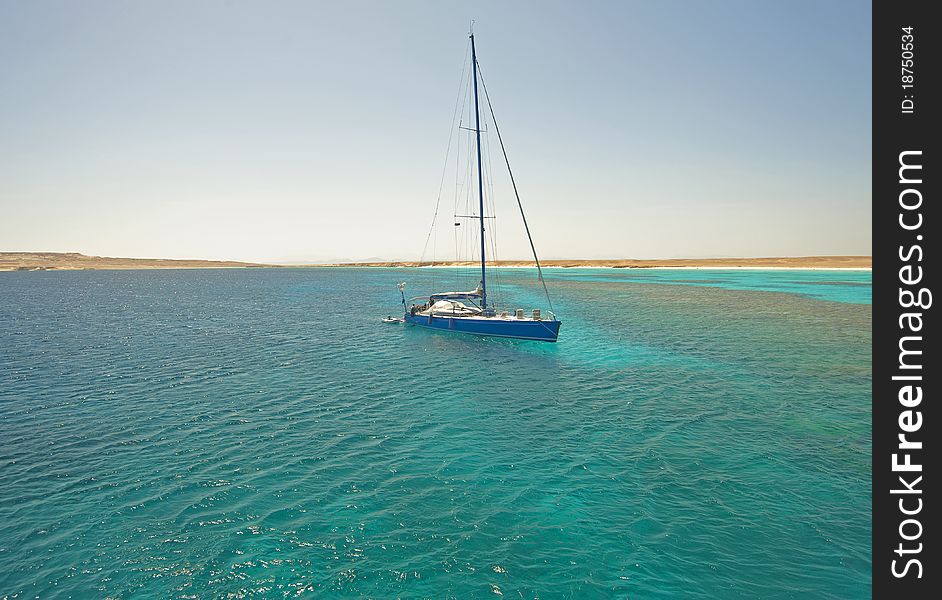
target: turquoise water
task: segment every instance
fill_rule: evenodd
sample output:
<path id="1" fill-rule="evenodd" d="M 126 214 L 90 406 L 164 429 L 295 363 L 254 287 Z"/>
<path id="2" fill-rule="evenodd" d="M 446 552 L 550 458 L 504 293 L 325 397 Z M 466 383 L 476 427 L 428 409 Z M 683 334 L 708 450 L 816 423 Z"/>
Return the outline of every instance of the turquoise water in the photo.
<path id="1" fill-rule="evenodd" d="M 870 596 L 871 305 L 870 272 L 552 270 L 547 277 L 563 326 L 559 344 L 478 338 L 379 323 L 398 310 L 397 280 L 406 280 L 412 293 L 449 285 L 445 270 L 262 269 L 242 270 L 0 273 L 0 598 L 285 597 L 308 592 L 318 597 L 433 598 L 853 598 Z M 530 270 L 502 270 L 502 295 L 529 309 L 541 294 Z"/>

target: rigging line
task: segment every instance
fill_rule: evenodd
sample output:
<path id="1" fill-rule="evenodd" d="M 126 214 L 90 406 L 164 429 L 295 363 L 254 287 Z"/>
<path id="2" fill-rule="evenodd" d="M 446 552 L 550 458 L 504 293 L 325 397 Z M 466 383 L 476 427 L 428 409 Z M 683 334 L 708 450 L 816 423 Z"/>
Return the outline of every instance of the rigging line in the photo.
<path id="1" fill-rule="evenodd" d="M 463 274 L 461 270 L 460 262 L 464 260 L 468 253 L 468 248 L 471 242 L 469 241 L 473 233 L 473 229 L 461 225 L 461 245 L 457 259 L 456 266 L 456 281 L 459 289 L 464 288 Z M 467 149 L 464 167 L 464 180 L 461 200 L 463 209 L 467 209 L 470 204 L 468 197 L 470 193 L 470 151 Z M 469 137 L 468 146 L 471 144 Z"/>
<path id="2" fill-rule="evenodd" d="M 467 67 L 468 59 L 468 54 L 470 50 L 470 44 L 469 42 L 462 64 L 462 71 L 459 80 L 459 89 L 455 104 L 449 136 L 448 144 L 446 148 L 446 155 L 441 178 L 433 217 L 429 232 L 419 261 L 421 263 L 425 256 L 430 238 L 435 227 L 445 178 L 445 174 L 447 170 L 449 156 L 455 129 L 454 126 L 458 113 L 458 109 L 459 99 L 462 97 L 461 88 L 464 83 L 464 74 Z"/>
<path id="3" fill-rule="evenodd" d="M 458 212 L 459 203 L 462 197 L 468 175 L 467 166 L 462 173 L 462 144 L 459 131 L 459 140 L 456 144 L 456 149 L 457 155 L 455 161 L 455 184 L 454 213 Z M 462 73 L 469 76 L 463 81 L 464 89 L 461 95 L 462 99 L 462 103 L 459 112 L 459 127 L 464 120 L 464 112 L 469 103 L 470 91 L 470 74 L 467 69 Z M 455 229 L 455 261 L 457 262 L 461 255 L 461 249 L 463 241 L 466 237 L 465 228 Z M 460 274 L 456 265 L 455 278 L 456 276 L 456 289 L 460 289 Z M 470 149 L 470 137 L 468 137 L 468 144 Z"/>
<path id="4" fill-rule="evenodd" d="M 491 215 L 495 217 L 489 226 L 490 234 L 490 242 L 491 250 L 495 267 L 494 269 L 496 285 L 496 292 L 495 299 L 499 302 L 502 298 L 502 280 L 499 267 L 499 258 L 497 250 L 498 242 L 497 220 L 496 217 L 496 200 L 494 190 L 494 172 L 492 166 L 490 147 L 491 138 L 486 133 L 484 137 L 485 175 L 485 183 L 488 195 L 487 199 Z M 486 112 L 484 122 L 486 131 L 487 119 L 487 113 Z"/>
<path id="5" fill-rule="evenodd" d="M 463 208 L 460 202 L 468 203 L 465 199 L 467 194 L 468 166 L 470 159 L 470 150 L 463 147 L 465 143 L 460 143 L 458 147 L 465 151 L 463 155 L 459 154 L 458 160 L 456 160 L 456 179 L 460 180 L 460 186 L 456 191 L 455 203 L 454 208 L 455 213 L 459 213 L 459 207 Z M 455 289 L 462 288 L 459 262 L 462 258 L 468 235 L 466 227 L 459 227 L 455 229 L 456 239 L 455 270 Z M 468 85 L 465 90 L 465 101 L 462 105 L 462 120 L 464 117 L 464 113 L 470 89 Z M 466 136 L 466 143 L 470 149 L 470 136 Z"/>
<path id="6" fill-rule="evenodd" d="M 459 134 L 459 140 L 456 144 L 456 158 L 455 163 L 456 167 L 455 172 L 455 209 L 457 213 L 457 203 L 463 183 L 460 178 L 461 174 L 461 150 L 460 131 Z M 464 118 L 464 112 L 467 101 L 468 91 L 468 82 L 464 81 L 465 88 L 463 92 L 460 92 L 462 98 L 462 102 L 459 114 L 459 130 Z M 465 76 L 463 71 L 462 76 Z"/>
<path id="7" fill-rule="evenodd" d="M 470 213 L 474 204 L 474 191 L 472 181 L 474 174 L 473 168 L 474 144 L 474 136 L 466 135 L 467 147 L 463 177 L 463 190 L 464 210 Z M 472 227 L 464 227 L 462 233 L 462 238 L 464 245 L 461 250 L 461 254 L 456 265 L 456 276 L 459 290 L 465 286 L 461 279 L 464 267 L 460 263 L 472 257 L 471 249 L 477 240 L 477 230 Z M 472 109 L 472 102 L 467 102 L 469 117 Z M 472 95 L 469 76 L 468 96 Z"/>
<path id="8" fill-rule="evenodd" d="M 499 129 L 489 97 L 479 63 L 477 66 L 485 96 L 492 119 L 492 122 L 499 141 L 511 181 L 514 192 L 533 255 L 538 272 L 538 278 L 542 285 L 549 305 L 550 311 L 555 314 L 545 281 L 543 276 L 541 267 L 528 225 L 514 178 L 512 172 L 506 150 L 503 144 Z"/>
<path id="9" fill-rule="evenodd" d="M 476 196 L 477 192 L 474 183 L 476 173 L 475 166 L 475 136 L 467 134 L 467 157 L 465 176 L 465 204 L 464 209 L 468 214 L 477 209 Z M 479 245 L 479 230 L 475 227 L 469 227 L 465 229 L 466 245 L 463 250 L 462 261 L 471 261 L 474 255 L 473 248 Z M 473 123 L 474 115 L 473 91 L 469 84 L 468 120 Z M 468 273 L 463 271 L 464 276 L 466 280 L 462 286 L 469 285 Z M 468 77 L 473 79 L 473 73 Z"/>
<path id="10" fill-rule="evenodd" d="M 498 243 L 499 235 L 496 218 L 491 229 L 493 230 L 492 239 L 493 249 L 495 260 L 497 276 L 499 299 L 502 299 L 503 293 L 501 272 L 499 266 Z M 494 191 L 494 173 L 490 149 L 491 139 L 488 134 L 487 139 L 487 157 L 491 203 L 491 208 L 492 214 L 496 215 L 496 195 Z"/>

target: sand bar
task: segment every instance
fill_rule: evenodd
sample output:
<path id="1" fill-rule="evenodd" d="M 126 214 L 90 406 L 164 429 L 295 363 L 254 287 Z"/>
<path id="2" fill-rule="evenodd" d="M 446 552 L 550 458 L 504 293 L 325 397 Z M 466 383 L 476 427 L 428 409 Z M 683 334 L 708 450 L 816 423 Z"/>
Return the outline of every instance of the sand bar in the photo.
<path id="1" fill-rule="evenodd" d="M 541 260 L 541 266 L 546 267 L 579 268 L 678 268 L 703 269 L 843 269 L 867 270 L 872 268 L 872 256 L 807 256 L 803 257 L 726 258 L 684 259 L 616 259 L 594 260 L 572 259 L 555 259 Z M 469 261 L 455 262 L 403 262 L 371 262 L 324 265 L 320 266 L 353 267 L 453 267 L 457 266 L 474 267 L 479 266 L 478 262 Z M 504 268 L 513 268 L 534 267 L 534 261 L 501 260 L 488 262 L 488 266 L 498 266 Z"/>

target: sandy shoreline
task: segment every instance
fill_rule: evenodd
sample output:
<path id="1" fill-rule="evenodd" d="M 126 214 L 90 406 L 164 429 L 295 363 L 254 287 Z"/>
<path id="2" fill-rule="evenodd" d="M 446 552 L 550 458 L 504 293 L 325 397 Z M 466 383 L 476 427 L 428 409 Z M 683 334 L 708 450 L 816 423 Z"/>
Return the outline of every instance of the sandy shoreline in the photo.
<path id="1" fill-rule="evenodd" d="M 238 268 L 275 266 L 261 264 L 232 261 L 218 261 L 191 259 L 145 259 L 90 256 L 76 253 L 0 252 L 0 271 L 78 270 L 164 269 Z"/>
<path id="2" fill-rule="evenodd" d="M 479 267 L 477 262 L 435 262 L 400 261 L 293 265 L 253 263 L 233 261 L 124 258 L 89 256 L 76 253 L 0 252 L 0 271 L 75 270 L 172 269 L 290 267 L 308 268 L 312 267 L 333 268 L 368 267 L 397 268 L 430 268 Z M 540 262 L 545 268 L 682 269 L 702 270 L 706 269 L 817 270 L 871 270 L 873 259 L 869 256 L 809 256 L 803 257 L 676 259 L 623 259 L 601 260 L 555 259 Z M 499 261 L 487 263 L 490 267 L 511 268 L 535 268 L 533 261 Z"/>
<path id="3" fill-rule="evenodd" d="M 803 257 L 725 258 L 691 259 L 613 259 L 599 260 L 559 259 L 541 260 L 541 266 L 545 268 L 609 268 L 644 269 L 649 268 L 676 269 L 784 269 L 871 270 L 873 259 L 869 256 L 808 256 Z M 405 267 L 422 268 L 453 268 L 459 266 L 473 268 L 478 267 L 480 263 L 467 261 L 457 262 L 425 262 L 404 261 L 400 262 L 371 262 L 323 265 L 335 267 L 376 267 L 399 268 Z M 487 266 L 506 268 L 535 268 L 533 261 L 490 261 Z"/>
<path id="4" fill-rule="evenodd" d="M 544 265 L 540 264 L 543 269 L 625 269 L 691 270 L 761 270 L 765 271 L 776 270 L 786 271 L 791 270 L 857 271 L 871 271 L 872 267 L 819 267 L 797 266 L 667 266 L 623 267 L 601 266 L 564 266 Z M 399 267 L 400 268 L 443 269 L 455 268 L 455 264 L 438 264 L 434 265 Z M 534 265 L 489 265 L 489 268 L 514 269 L 536 269 Z M 396 268 L 394 267 L 376 267 L 357 265 L 349 265 L 339 264 L 337 265 L 326 265 L 326 267 L 381 268 Z M 473 266 L 479 268 L 479 264 Z M 469 268 L 468 265 L 462 265 Z"/>

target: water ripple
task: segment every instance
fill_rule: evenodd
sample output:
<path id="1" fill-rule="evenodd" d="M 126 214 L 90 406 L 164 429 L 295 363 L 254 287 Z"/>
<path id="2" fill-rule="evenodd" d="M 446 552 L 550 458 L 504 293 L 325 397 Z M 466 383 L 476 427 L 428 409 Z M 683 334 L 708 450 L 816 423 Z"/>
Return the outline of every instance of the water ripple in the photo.
<path id="1" fill-rule="evenodd" d="M 423 271 L 266 269 L 245 271 L 0 273 L 0 538 L 0 597 L 291 597 L 306 592 L 357 597 L 844 598 L 870 594 L 870 281 L 860 274 L 773 274 L 548 272 L 564 324 L 558 345 L 458 336 L 380 324 L 377 318 L 396 310 L 396 282 L 405 277 L 418 289 L 435 274 Z M 536 307 L 541 289 L 526 270 L 501 273 L 506 294 Z"/>

